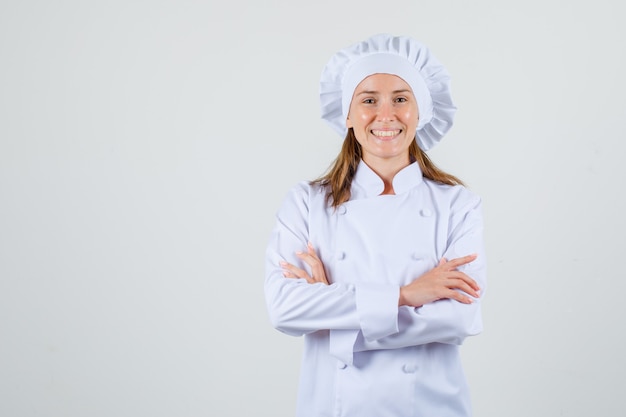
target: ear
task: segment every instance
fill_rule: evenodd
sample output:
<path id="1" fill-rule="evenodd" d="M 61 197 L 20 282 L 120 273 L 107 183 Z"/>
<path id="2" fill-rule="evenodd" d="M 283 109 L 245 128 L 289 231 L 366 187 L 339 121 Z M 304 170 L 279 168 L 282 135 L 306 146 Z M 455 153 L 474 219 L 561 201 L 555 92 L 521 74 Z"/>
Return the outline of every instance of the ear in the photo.
<path id="1" fill-rule="evenodd" d="M 346 122 L 346 126 L 348 129 L 353 128 L 353 126 L 349 118 L 350 117 L 347 117 Z"/>

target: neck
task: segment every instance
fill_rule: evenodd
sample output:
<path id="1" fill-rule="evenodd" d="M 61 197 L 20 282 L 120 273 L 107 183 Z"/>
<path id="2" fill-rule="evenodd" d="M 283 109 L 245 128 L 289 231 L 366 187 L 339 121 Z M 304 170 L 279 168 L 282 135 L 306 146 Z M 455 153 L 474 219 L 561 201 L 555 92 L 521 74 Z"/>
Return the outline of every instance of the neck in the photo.
<path id="1" fill-rule="evenodd" d="M 384 191 L 380 194 L 395 194 L 393 187 L 393 180 L 396 174 L 404 168 L 410 165 L 410 159 L 407 157 L 399 159 L 379 159 L 363 158 L 363 161 L 383 180 L 384 186 Z"/>

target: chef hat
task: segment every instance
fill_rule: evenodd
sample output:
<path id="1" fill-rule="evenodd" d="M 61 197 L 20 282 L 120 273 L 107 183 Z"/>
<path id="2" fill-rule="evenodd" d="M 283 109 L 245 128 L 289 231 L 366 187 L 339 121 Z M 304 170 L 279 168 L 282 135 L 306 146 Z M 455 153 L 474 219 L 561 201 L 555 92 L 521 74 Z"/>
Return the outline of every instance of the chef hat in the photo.
<path id="1" fill-rule="evenodd" d="M 372 74 L 381 73 L 397 75 L 405 81 L 411 88 L 418 104 L 419 118 L 416 134 L 417 143 L 422 150 L 427 151 L 438 142 L 451 127 L 456 110 L 450 95 L 450 78 L 448 72 L 424 45 L 408 37 L 379 34 L 340 50 L 329 60 L 321 75 L 320 88 L 321 117 L 344 138 L 347 132 L 346 121 L 354 90 L 361 81 Z"/>

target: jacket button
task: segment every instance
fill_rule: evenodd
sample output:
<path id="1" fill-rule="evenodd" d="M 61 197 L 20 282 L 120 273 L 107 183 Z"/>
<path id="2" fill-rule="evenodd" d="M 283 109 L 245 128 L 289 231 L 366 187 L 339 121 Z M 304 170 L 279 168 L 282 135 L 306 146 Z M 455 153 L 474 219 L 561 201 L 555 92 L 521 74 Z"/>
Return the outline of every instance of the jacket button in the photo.
<path id="1" fill-rule="evenodd" d="M 426 208 L 420 210 L 420 214 L 424 217 L 430 217 L 432 214 L 431 210 L 430 210 Z"/>
<path id="2" fill-rule="evenodd" d="M 348 365 L 340 361 L 338 361 L 337 364 L 337 368 L 340 369 L 345 369 L 347 366 Z"/>
<path id="3" fill-rule="evenodd" d="M 337 259 L 340 260 L 344 260 L 346 256 L 345 252 L 342 251 L 337 254 Z"/>
<path id="4" fill-rule="evenodd" d="M 346 214 L 347 210 L 345 206 L 341 205 L 343 206 L 338 207 L 337 212 L 342 215 Z"/>
<path id="5" fill-rule="evenodd" d="M 403 372 L 409 374 L 415 373 L 417 369 L 417 366 L 414 364 L 404 364 L 402 368 Z"/>

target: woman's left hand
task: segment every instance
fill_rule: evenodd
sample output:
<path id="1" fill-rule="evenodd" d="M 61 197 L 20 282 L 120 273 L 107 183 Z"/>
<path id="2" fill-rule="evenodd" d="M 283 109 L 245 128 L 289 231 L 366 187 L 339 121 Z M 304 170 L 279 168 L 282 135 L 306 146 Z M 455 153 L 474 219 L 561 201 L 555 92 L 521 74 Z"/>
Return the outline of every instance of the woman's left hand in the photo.
<path id="1" fill-rule="evenodd" d="M 302 278 L 306 279 L 308 283 L 322 283 L 328 285 L 330 285 L 326 277 L 324 266 L 314 249 L 310 241 L 307 246 L 307 252 L 298 251 L 295 255 L 311 267 L 311 275 L 306 270 L 299 268 L 292 264 L 282 261 L 280 262 L 280 266 L 284 269 L 283 276 L 287 278 Z"/>

